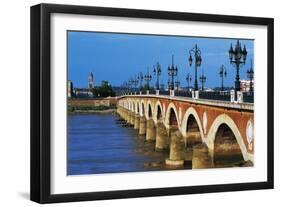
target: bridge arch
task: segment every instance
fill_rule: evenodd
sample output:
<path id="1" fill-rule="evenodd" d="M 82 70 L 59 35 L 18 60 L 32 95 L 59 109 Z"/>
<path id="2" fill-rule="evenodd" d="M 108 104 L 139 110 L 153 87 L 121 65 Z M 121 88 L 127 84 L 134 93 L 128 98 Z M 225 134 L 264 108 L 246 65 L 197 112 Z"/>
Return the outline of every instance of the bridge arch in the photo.
<path id="1" fill-rule="evenodd" d="M 168 128 L 172 125 L 173 125 L 177 124 L 179 128 L 179 119 L 176 107 L 173 102 L 172 104 L 172 102 L 168 105 L 165 117 L 164 125 Z"/>
<path id="2" fill-rule="evenodd" d="M 129 112 L 131 109 L 131 104 L 129 99 L 128 101 L 128 108 Z"/>
<path id="3" fill-rule="evenodd" d="M 129 108 L 127 109 L 131 110 L 131 102 L 132 101 L 128 100 L 128 106 Z"/>
<path id="4" fill-rule="evenodd" d="M 136 114 L 140 114 L 140 103 L 137 99 L 136 102 Z"/>
<path id="5" fill-rule="evenodd" d="M 137 100 L 135 99 L 133 100 L 134 106 L 134 111 L 136 115 L 138 112 L 138 107 Z"/>
<path id="6" fill-rule="evenodd" d="M 197 129 L 196 131 L 198 132 L 202 142 L 205 142 L 204 137 L 204 135 L 200 119 L 198 114 L 194 108 L 193 107 L 189 107 L 186 111 L 183 117 L 181 128 L 181 131 L 184 137 L 188 138 L 189 134 L 190 135 L 188 132 L 188 127 L 189 129 L 192 125 L 194 129 Z M 196 130 L 192 130 L 194 131 Z"/>
<path id="7" fill-rule="evenodd" d="M 130 111 L 135 112 L 135 103 L 133 99 L 131 103 L 132 103 L 132 110 Z"/>
<path id="8" fill-rule="evenodd" d="M 143 98 L 140 102 L 140 113 L 141 111 L 140 115 L 142 116 L 145 116 L 145 104 Z"/>
<path id="9" fill-rule="evenodd" d="M 147 119 L 152 118 L 153 118 L 153 109 L 154 109 L 151 101 L 149 99 L 146 104 L 146 117 Z"/>
<path id="10" fill-rule="evenodd" d="M 216 150 L 216 142 L 219 136 L 223 134 L 226 130 L 228 134 L 230 132 L 230 136 L 236 139 L 237 143 L 238 144 L 242 154 L 243 158 L 245 161 L 249 160 L 249 156 L 248 155 L 247 150 L 240 132 L 237 126 L 233 120 L 229 116 L 225 114 L 220 114 L 214 121 L 210 128 L 208 135 L 208 142 L 211 143 L 210 146 L 211 152 L 213 157 L 215 156 Z"/>
<path id="11" fill-rule="evenodd" d="M 158 120 L 164 120 L 163 111 L 162 106 L 159 100 L 158 100 L 155 105 L 154 109 L 153 118 L 156 123 Z"/>
<path id="12" fill-rule="evenodd" d="M 148 112 L 147 113 L 148 118 L 152 118 L 153 117 L 153 113 L 151 104 L 148 104 L 147 107 Z"/>

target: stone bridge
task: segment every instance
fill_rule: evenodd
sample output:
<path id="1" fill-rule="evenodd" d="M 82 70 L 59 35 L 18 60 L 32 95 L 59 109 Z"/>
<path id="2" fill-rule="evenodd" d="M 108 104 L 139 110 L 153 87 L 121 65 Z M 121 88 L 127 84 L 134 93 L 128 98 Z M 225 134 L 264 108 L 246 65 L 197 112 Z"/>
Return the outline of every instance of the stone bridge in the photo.
<path id="1" fill-rule="evenodd" d="M 182 165 L 188 160 L 187 155 L 189 151 L 193 152 L 192 163 L 196 157 L 200 157 L 200 162 L 196 162 L 197 167 L 193 162 L 193 168 L 202 168 L 207 165 L 214 166 L 214 164 L 240 162 L 249 161 L 254 164 L 254 105 L 250 103 L 239 103 L 224 101 L 218 101 L 178 97 L 159 95 L 126 95 L 119 97 L 117 105 L 117 113 L 133 127 L 137 130 L 139 134 L 145 136 L 146 141 L 155 141 L 155 150 L 169 150 L 169 156 L 165 163 L 169 165 Z"/>

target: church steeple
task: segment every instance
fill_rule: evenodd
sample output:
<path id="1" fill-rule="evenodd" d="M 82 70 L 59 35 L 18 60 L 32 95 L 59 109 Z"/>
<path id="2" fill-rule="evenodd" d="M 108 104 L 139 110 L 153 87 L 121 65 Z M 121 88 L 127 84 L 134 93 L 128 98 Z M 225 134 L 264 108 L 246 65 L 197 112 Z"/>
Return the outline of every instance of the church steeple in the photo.
<path id="1" fill-rule="evenodd" d="M 94 77 L 92 72 L 91 71 L 88 77 L 88 89 L 92 89 L 94 86 Z"/>

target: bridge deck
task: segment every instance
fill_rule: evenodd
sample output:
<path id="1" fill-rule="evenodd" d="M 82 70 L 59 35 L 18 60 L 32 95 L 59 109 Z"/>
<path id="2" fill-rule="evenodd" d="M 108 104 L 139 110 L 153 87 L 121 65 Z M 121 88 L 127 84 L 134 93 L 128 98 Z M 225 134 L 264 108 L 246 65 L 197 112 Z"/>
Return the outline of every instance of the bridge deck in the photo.
<path id="1" fill-rule="evenodd" d="M 130 95 L 120 96 L 119 98 L 129 97 L 142 98 L 156 98 L 172 100 L 186 102 L 197 104 L 212 106 L 220 107 L 224 108 L 228 108 L 241 110 L 254 111 L 254 104 L 252 103 L 241 103 L 226 101 L 216 100 L 198 99 L 191 98 L 187 97 L 169 96 L 165 95 L 160 95 L 144 94 L 142 95 Z"/>

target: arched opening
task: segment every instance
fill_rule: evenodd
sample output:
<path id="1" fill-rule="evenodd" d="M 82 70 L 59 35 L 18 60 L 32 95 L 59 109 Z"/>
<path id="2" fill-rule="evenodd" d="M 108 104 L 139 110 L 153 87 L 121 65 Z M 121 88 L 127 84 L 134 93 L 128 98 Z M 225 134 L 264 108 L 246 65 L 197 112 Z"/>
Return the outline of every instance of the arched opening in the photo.
<path id="1" fill-rule="evenodd" d="M 242 153 L 239 145 L 233 132 L 229 127 L 229 126 L 225 124 L 221 124 L 218 129 L 215 136 L 214 147 L 214 164 L 220 165 L 227 164 L 225 165 L 236 163 L 240 163 L 244 161 Z"/>
<path id="2" fill-rule="evenodd" d="M 186 143 L 188 147 L 191 147 L 198 144 L 201 144 L 202 142 L 199 126 L 194 116 L 194 115 L 190 114 L 188 118 L 186 128 Z"/>
<path id="3" fill-rule="evenodd" d="M 150 103 L 148 106 L 148 117 L 151 118 L 152 116 L 152 111 Z"/>
<path id="4" fill-rule="evenodd" d="M 144 103 L 140 104 L 142 105 L 142 115 L 145 115 L 145 112 Z"/>
<path id="5" fill-rule="evenodd" d="M 158 104 L 157 109 L 157 120 L 158 120 L 162 119 L 162 115 L 161 108 Z"/>
<path id="6" fill-rule="evenodd" d="M 178 127 L 178 124 L 176 114 L 173 108 L 171 108 L 170 111 L 169 121 L 169 125 L 173 128 L 174 127 Z"/>
<path id="7" fill-rule="evenodd" d="M 136 109 L 136 113 L 139 113 L 139 105 L 140 104 L 136 103 L 137 108 Z"/>

